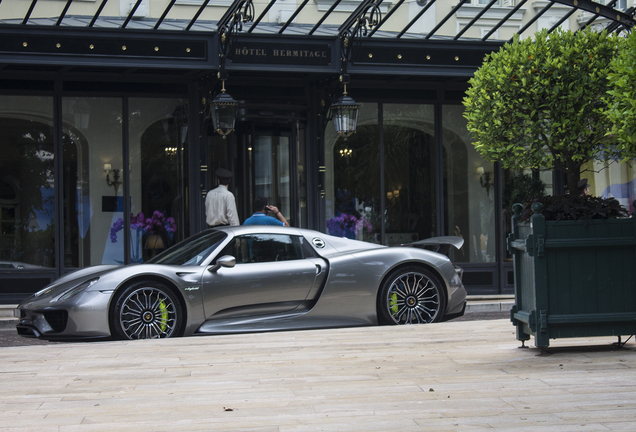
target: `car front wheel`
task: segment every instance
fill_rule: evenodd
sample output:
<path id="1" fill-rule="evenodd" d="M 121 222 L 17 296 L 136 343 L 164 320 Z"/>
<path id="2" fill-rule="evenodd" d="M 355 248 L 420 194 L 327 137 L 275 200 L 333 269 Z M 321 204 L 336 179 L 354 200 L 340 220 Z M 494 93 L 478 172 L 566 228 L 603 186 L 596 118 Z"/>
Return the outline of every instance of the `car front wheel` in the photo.
<path id="1" fill-rule="evenodd" d="M 111 322 L 114 337 L 118 339 L 154 339 L 180 336 L 184 320 L 181 303 L 176 295 L 162 283 L 154 281 L 147 281 L 134 284 L 119 292 L 115 301 Z"/>
<path id="2" fill-rule="evenodd" d="M 397 270 L 389 275 L 382 287 L 378 301 L 378 308 L 379 320 L 381 324 L 416 324 L 437 322 L 442 319 L 445 306 L 445 293 L 443 285 L 439 280 L 430 270 L 416 266 L 411 266 Z"/>

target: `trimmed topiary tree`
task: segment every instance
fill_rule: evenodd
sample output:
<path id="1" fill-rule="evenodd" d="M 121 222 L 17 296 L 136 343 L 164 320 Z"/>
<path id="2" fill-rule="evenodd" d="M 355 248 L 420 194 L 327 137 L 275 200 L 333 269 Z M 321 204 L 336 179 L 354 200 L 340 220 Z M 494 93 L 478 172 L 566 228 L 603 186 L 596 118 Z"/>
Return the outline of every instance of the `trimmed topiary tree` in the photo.
<path id="1" fill-rule="evenodd" d="M 534 40 L 516 38 L 497 52 L 490 54 L 469 82 L 470 86 L 463 102 L 469 130 L 473 135 L 475 148 L 484 157 L 501 163 L 504 168 L 519 169 L 555 169 L 566 173 L 568 190 L 576 192 L 582 165 L 591 160 L 607 160 L 625 157 L 622 147 L 616 146 L 615 137 L 609 134 L 611 126 L 606 117 L 604 100 L 610 87 L 608 77 L 611 61 L 618 53 L 619 37 L 587 30 L 575 32 L 557 30 L 551 33 L 544 30 L 534 35 Z"/>
<path id="2" fill-rule="evenodd" d="M 610 71 L 608 75 L 608 79 L 612 87 L 608 92 L 610 96 L 606 99 L 608 108 L 607 112 L 609 120 L 614 126 L 612 130 L 618 140 L 617 148 L 627 159 L 636 157 L 636 88 L 634 84 L 636 80 L 636 33 L 632 32 L 624 41 L 617 56 L 612 62 Z"/>

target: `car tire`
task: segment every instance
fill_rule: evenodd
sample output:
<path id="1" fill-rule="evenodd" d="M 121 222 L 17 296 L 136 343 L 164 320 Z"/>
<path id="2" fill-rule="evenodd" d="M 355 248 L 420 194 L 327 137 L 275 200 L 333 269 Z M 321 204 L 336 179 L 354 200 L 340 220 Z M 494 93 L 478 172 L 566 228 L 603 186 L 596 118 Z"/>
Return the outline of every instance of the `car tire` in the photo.
<path id="1" fill-rule="evenodd" d="M 420 266 L 409 266 L 394 270 L 385 280 L 380 290 L 378 301 L 378 319 L 380 324 L 391 325 L 417 324 L 439 322 L 443 318 L 446 302 L 446 294 L 444 286 L 437 276 L 430 270 Z"/>
<path id="2" fill-rule="evenodd" d="M 157 281 L 142 281 L 133 284 L 116 293 L 111 319 L 111 327 L 114 338 L 122 340 L 131 339 L 153 339 L 175 337 L 182 335 L 185 318 L 180 300 L 177 295 L 164 284 Z"/>

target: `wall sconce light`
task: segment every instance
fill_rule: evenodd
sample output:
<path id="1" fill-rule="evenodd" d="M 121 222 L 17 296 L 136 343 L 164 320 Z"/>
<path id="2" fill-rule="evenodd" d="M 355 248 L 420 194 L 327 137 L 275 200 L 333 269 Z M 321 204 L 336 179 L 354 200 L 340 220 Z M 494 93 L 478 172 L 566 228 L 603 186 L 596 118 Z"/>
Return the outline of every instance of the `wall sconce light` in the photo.
<path id="1" fill-rule="evenodd" d="M 493 185 L 491 179 L 491 172 L 485 172 L 484 168 L 480 166 L 480 167 L 477 168 L 477 173 L 480 177 L 480 185 L 485 188 L 488 196 L 489 196 L 489 193 L 490 189 Z"/>
<path id="2" fill-rule="evenodd" d="M 357 103 L 347 94 L 346 85 L 349 81 L 349 74 L 344 74 L 339 77 L 344 86 L 344 90 L 343 95 L 336 102 L 332 104 L 330 108 L 336 133 L 345 138 L 350 136 L 356 131 L 359 109 L 359 104 Z"/>
<path id="3" fill-rule="evenodd" d="M 106 175 L 106 181 L 109 186 L 113 186 L 115 190 L 115 194 L 117 194 L 119 186 L 123 183 L 119 181 L 121 169 L 112 169 L 111 163 L 104 163 L 104 171 Z M 111 171 L 113 174 L 113 180 L 111 181 L 110 177 Z"/>
<path id="4" fill-rule="evenodd" d="M 353 149 L 341 149 L 339 152 L 340 156 L 343 157 L 350 157 L 352 154 Z"/>
<path id="5" fill-rule="evenodd" d="M 396 189 L 392 191 L 387 191 L 386 194 L 388 200 L 398 199 L 400 194 L 400 189 Z"/>

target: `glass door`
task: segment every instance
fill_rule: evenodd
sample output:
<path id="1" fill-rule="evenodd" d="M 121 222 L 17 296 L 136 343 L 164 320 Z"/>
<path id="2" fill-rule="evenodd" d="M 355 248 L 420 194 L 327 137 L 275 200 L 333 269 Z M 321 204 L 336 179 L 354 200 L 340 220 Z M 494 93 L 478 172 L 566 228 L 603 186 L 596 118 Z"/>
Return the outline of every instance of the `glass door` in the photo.
<path id="1" fill-rule="evenodd" d="M 252 124 L 239 131 L 237 140 L 240 144 L 240 151 L 243 155 L 245 171 L 242 176 L 245 186 L 244 190 L 248 194 L 244 199 L 245 208 L 243 220 L 251 215 L 254 211 L 252 203 L 257 196 L 265 197 L 283 213 L 291 226 L 300 226 L 299 185 L 298 178 L 300 169 L 291 167 L 298 166 L 298 147 L 291 144 L 298 141 L 296 129 L 289 123 L 264 125 Z"/>

